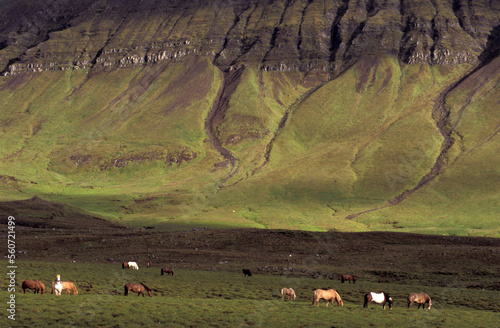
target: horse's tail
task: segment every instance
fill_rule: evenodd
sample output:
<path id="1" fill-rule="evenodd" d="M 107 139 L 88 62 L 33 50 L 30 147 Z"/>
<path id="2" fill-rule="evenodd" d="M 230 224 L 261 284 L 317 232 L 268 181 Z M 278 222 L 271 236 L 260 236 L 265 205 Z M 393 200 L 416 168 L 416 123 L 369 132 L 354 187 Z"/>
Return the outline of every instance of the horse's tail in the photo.
<path id="1" fill-rule="evenodd" d="M 318 291 L 316 289 L 313 293 L 313 298 L 312 305 L 317 304 L 319 305 Z"/>
<path id="2" fill-rule="evenodd" d="M 337 305 L 339 306 L 343 306 L 343 302 L 339 294 L 336 291 L 336 297 Z M 333 307 L 333 302 L 332 305 Z"/>
<path id="3" fill-rule="evenodd" d="M 162 267 L 161 271 L 161 275 L 164 275 L 164 269 Z"/>
<path id="4" fill-rule="evenodd" d="M 344 281 L 344 277 L 345 276 L 341 275 L 341 279 L 340 279 L 342 284 L 343 282 L 344 284 L 345 279 Z"/>
<path id="5" fill-rule="evenodd" d="M 128 294 L 128 289 L 126 284 L 124 287 L 124 296 L 127 296 Z"/>
<path id="6" fill-rule="evenodd" d="M 367 308 L 368 307 L 369 299 L 368 301 L 369 294 L 365 294 L 364 299 L 364 303 L 363 308 Z"/>

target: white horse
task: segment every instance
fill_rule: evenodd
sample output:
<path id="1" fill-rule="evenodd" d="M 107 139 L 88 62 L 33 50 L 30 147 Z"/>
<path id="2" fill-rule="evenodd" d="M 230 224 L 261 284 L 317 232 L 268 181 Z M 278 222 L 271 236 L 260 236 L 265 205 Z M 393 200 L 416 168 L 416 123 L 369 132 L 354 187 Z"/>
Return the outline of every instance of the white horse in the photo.
<path id="1" fill-rule="evenodd" d="M 56 295 L 60 296 L 62 294 L 63 286 L 60 280 L 60 275 L 58 274 L 54 283 L 53 292 Z"/>
<path id="2" fill-rule="evenodd" d="M 135 262 L 128 262 L 128 263 L 129 268 L 136 269 L 134 270 L 139 270 L 139 267 L 137 263 Z"/>

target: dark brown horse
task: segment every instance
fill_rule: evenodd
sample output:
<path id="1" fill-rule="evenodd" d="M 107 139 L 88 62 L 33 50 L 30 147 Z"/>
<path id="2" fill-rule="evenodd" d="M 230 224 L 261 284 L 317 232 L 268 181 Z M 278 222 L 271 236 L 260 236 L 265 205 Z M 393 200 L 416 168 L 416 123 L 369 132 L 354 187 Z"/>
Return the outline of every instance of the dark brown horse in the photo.
<path id="1" fill-rule="evenodd" d="M 161 270 L 161 275 L 164 275 L 165 274 L 174 276 L 175 274 L 173 269 L 171 268 L 163 267 Z"/>
<path id="2" fill-rule="evenodd" d="M 410 293 L 407 298 L 408 304 L 408 308 L 410 308 L 414 302 L 418 304 L 419 309 L 421 305 L 423 309 L 426 303 L 428 303 L 428 309 L 430 309 L 432 305 L 432 302 L 430 297 L 425 293 Z"/>
<path id="3" fill-rule="evenodd" d="M 356 280 L 354 276 L 353 275 L 349 275 L 343 274 L 345 275 L 341 275 L 340 279 L 342 284 L 343 283 L 346 281 L 348 281 L 350 284 L 351 280 L 355 285 Z"/>
<path id="4" fill-rule="evenodd" d="M 252 274 L 250 270 L 248 269 L 243 269 L 242 271 L 245 276 L 252 276 Z"/>
<path id="5" fill-rule="evenodd" d="M 32 289 L 36 295 L 37 292 L 38 293 L 45 294 L 45 287 L 43 283 L 37 280 L 24 280 L 22 284 L 22 293 L 26 293 L 26 289 Z"/>
<path id="6" fill-rule="evenodd" d="M 128 296 L 129 291 L 136 292 L 138 293 L 138 297 L 141 293 L 143 297 L 145 296 L 144 293 L 146 291 L 148 293 L 149 297 L 152 297 L 151 289 L 142 283 L 137 284 L 135 283 L 129 283 L 124 286 L 124 296 Z"/>

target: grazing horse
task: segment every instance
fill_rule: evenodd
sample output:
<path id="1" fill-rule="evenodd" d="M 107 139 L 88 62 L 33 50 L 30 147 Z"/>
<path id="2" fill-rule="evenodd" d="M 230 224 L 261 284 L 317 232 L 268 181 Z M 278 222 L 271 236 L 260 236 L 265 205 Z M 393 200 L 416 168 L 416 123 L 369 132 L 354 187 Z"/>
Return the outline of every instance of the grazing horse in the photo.
<path id="1" fill-rule="evenodd" d="M 165 274 L 174 276 L 175 274 L 173 269 L 171 268 L 170 268 L 165 267 L 161 269 L 161 275 L 164 275 Z"/>
<path id="2" fill-rule="evenodd" d="M 76 287 L 72 282 L 68 281 L 61 281 L 61 283 L 63 287 L 63 291 L 66 291 L 65 294 L 71 294 L 72 291 L 73 295 L 77 295 L 78 293 L 78 291 Z"/>
<path id="3" fill-rule="evenodd" d="M 347 275 L 343 274 L 345 275 L 341 275 L 340 279 L 342 284 L 343 283 L 346 281 L 347 281 L 350 283 L 352 280 L 354 285 L 355 284 L 356 280 L 354 276 L 352 275 Z"/>
<path id="4" fill-rule="evenodd" d="M 146 268 L 147 267 L 149 267 L 147 268 L 152 267 L 152 262 L 151 261 L 147 262 Z"/>
<path id="5" fill-rule="evenodd" d="M 142 283 L 137 284 L 135 283 L 129 283 L 124 286 L 124 296 L 128 296 L 129 291 L 137 292 L 138 293 L 138 297 L 141 293 L 143 297 L 145 296 L 144 293 L 146 291 L 148 293 L 149 297 L 152 297 L 151 289 Z"/>
<path id="6" fill-rule="evenodd" d="M 22 293 L 26 293 L 26 289 L 32 289 L 36 295 L 37 292 L 38 293 L 44 294 L 45 292 L 45 287 L 43 283 L 37 280 L 24 280 L 22 284 Z"/>
<path id="7" fill-rule="evenodd" d="M 72 291 L 73 295 L 77 295 L 78 293 L 78 291 L 76 287 L 72 282 L 68 281 L 60 281 L 61 286 L 62 284 L 61 294 L 64 290 L 66 295 L 72 294 L 71 293 Z M 57 282 L 53 282 L 52 285 L 53 292 L 55 289 L 55 283 Z"/>
<path id="8" fill-rule="evenodd" d="M 364 300 L 364 308 L 368 308 L 368 303 L 372 302 L 384 305 L 383 306 L 384 311 L 385 309 L 386 303 L 389 303 L 389 309 L 392 310 L 393 304 L 393 300 L 389 295 L 384 292 L 378 293 L 370 292 L 365 295 Z"/>
<path id="9" fill-rule="evenodd" d="M 335 300 L 336 301 L 338 306 L 343 306 L 343 301 L 342 301 L 340 296 L 335 290 L 331 289 L 327 290 L 321 289 L 316 289 L 313 294 L 313 306 L 315 303 L 318 307 L 320 299 L 325 299 L 327 302 L 326 307 L 331 302 L 333 307 L 333 301 Z"/>
<path id="10" fill-rule="evenodd" d="M 59 274 L 56 276 L 56 280 L 53 282 L 52 287 L 52 293 L 59 296 L 62 294 L 63 287 L 61 282 L 60 280 L 60 276 Z"/>
<path id="11" fill-rule="evenodd" d="M 282 288 L 281 291 L 281 299 L 283 300 L 285 296 L 289 299 L 294 300 L 296 299 L 296 295 L 294 290 L 291 288 Z"/>
<path id="12" fill-rule="evenodd" d="M 410 308 L 414 302 L 418 304 L 419 309 L 421 305 L 423 309 L 426 303 L 428 303 L 428 309 L 430 309 L 432 305 L 432 302 L 430 297 L 425 293 L 410 293 L 407 298 L 408 304 L 408 308 Z"/>
<path id="13" fill-rule="evenodd" d="M 243 274 L 246 276 L 252 276 L 252 274 L 250 270 L 248 269 L 243 269 Z"/>
<path id="14" fill-rule="evenodd" d="M 139 267 L 136 262 L 132 262 L 130 261 L 128 262 L 123 262 L 122 265 L 122 269 L 132 269 L 139 270 Z"/>
<path id="15" fill-rule="evenodd" d="M 139 267 L 136 262 L 128 262 L 128 267 L 131 269 L 139 270 Z"/>

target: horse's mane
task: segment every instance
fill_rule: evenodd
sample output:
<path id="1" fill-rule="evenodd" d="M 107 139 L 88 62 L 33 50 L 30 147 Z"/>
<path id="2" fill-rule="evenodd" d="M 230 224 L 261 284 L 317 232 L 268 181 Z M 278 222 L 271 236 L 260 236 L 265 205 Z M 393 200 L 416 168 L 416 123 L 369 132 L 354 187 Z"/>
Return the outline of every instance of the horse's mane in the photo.
<path id="1" fill-rule="evenodd" d="M 143 283 L 141 282 L 140 284 L 148 291 L 153 291 Z"/>

